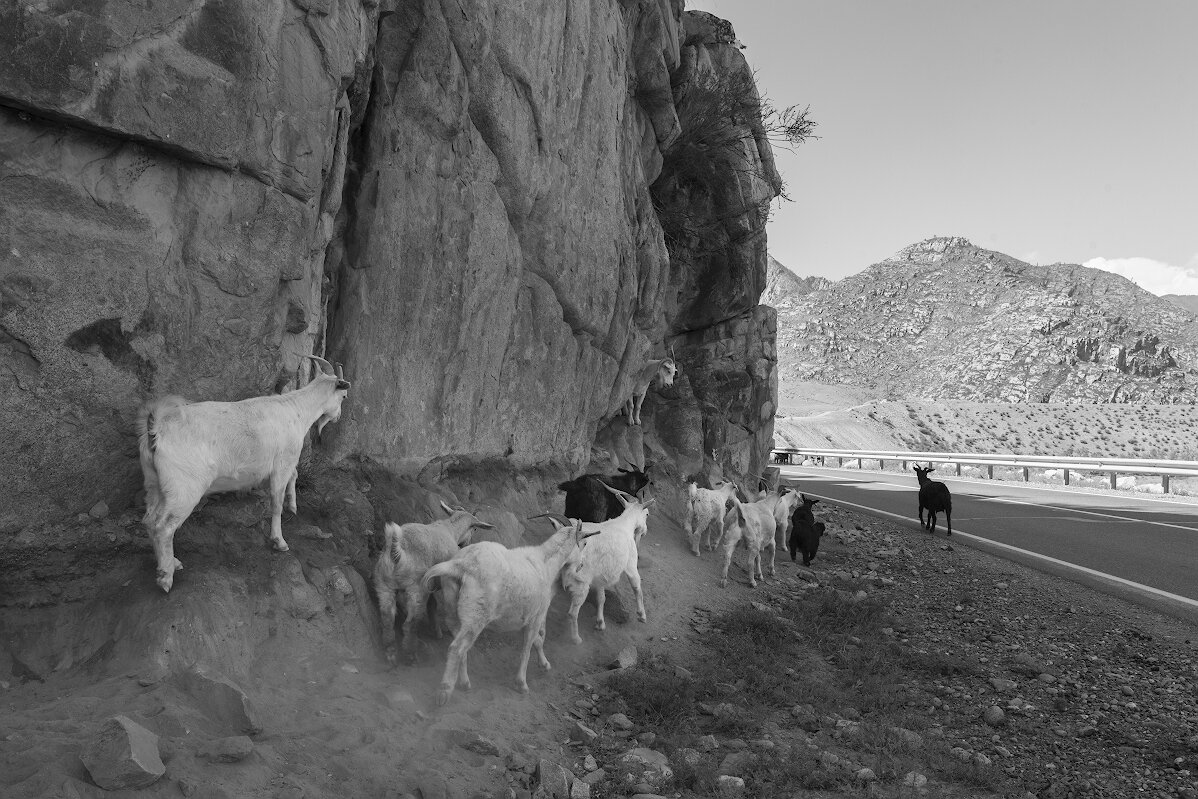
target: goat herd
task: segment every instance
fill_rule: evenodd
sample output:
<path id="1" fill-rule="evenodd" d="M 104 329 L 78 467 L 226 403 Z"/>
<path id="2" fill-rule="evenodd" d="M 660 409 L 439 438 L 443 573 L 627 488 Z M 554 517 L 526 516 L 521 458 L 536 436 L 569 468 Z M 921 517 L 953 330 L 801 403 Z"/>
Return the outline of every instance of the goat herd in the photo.
<path id="1" fill-rule="evenodd" d="M 404 594 L 403 646 L 411 653 L 415 640 L 413 624 L 426 615 L 430 599 L 436 596 L 434 627 L 455 632 L 436 700 L 444 705 L 457 687 L 470 688 L 466 655 L 484 628 L 523 631 L 523 650 L 517 674 L 518 689 L 527 691 L 527 665 L 534 646 L 543 669 L 551 668 L 544 654 L 545 619 L 558 582 L 570 597 L 569 626 L 572 641 L 581 644 L 577 616 L 590 591 L 595 590 L 598 630 L 604 630 L 604 591 L 627 575 L 636 597 L 638 620 L 647 620 L 638 567 L 638 544 L 647 531 L 650 501 L 636 497 L 650 481 L 644 471 L 621 470 L 618 475 L 586 475 L 558 485 L 566 493 L 565 514 L 544 513 L 556 531 L 540 545 L 509 548 L 493 541 L 471 542 L 474 531 L 493 528 L 466 510 L 441 504 L 448 516 L 430 523 L 385 524 L 383 548 L 373 569 L 388 660 L 398 660 L 395 626 L 397 593 Z M 250 488 L 269 481 L 271 505 L 270 541 L 278 551 L 289 550 L 280 530 L 283 506 L 295 514 L 297 465 L 308 429 L 338 421 L 350 386 L 340 367 L 315 356 L 305 356 L 319 369 L 307 386 L 287 393 L 230 402 L 190 402 L 174 395 L 146 403 L 138 417 L 139 449 L 146 491 L 145 521 L 156 554 L 158 586 L 169 592 L 181 563 L 174 555 L 173 536 L 205 494 Z M 762 556 L 768 549 L 770 574 L 775 575 L 776 538 L 785 539 L 793 561 L 801 553 L 806 567 L 816 555 L 825 524 L 816 521 L 811 508 L 818 502 L 784 487 L 753 493 L 725 481 L 708 490 L 690 483 L 687 537 L 696 556 L 705 538 L 708 551 L 723 545 L 722 588 L 737 545 L 749 550 L 749 585 L 762 578 Z M 678 369 L 672 357 L 650 361 L 637 378 L 625 409 L 630 424 L 640 424 L 641 403 L 653 379 L 670 386 Z M 916 469 L 920 484 L 920 520 L 928 510 L 927 529 L 934 530 L 936 512 L 949 510 L 948 488 L 927 479 L 929 469 Z"/>

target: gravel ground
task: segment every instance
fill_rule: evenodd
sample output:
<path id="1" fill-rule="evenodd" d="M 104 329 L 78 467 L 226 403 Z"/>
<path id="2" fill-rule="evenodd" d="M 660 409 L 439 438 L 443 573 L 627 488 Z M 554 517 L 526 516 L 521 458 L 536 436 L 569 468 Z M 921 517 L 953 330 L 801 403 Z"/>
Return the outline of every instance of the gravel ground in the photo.
<path id="1" fill-rule="evenodd" d="M 944 539 L 832 508 L 822 514 L 833 530 L 822 567 L 821 581 L 849 575 L 896 581 L 884 593 L 898 622 L 891 633 L 909 646 L 959 663 L 959 669 L 919 688 L 912 701 L 926 701 L 926 712 L 942 729 L 944 740 L 962 748 L 962 758 L 981 752 L 1037 797 L 1198 797 L 1198 718 L 1196 648 L 1198 629 L 1189 624 L 1099 593 L 1087 587 L 1014 564 Z"/>

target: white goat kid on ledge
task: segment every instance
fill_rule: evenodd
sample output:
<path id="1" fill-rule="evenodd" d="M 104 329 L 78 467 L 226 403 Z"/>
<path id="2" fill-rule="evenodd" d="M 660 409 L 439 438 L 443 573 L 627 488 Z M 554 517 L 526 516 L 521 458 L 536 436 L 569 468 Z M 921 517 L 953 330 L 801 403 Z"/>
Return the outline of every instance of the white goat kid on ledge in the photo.
<path id="1" fill-rule="evenodd" d="M 660 386 L 667 387 L 672 385 L 678 370 L 677 364 L 672 356 L 660 359 L 649 360 L 639 373 L 635 381 L 632 393 L 625 405 L 625 412 L 630 425 L 641 425 L 641 410 L 645 397 L 652 382 L 656 379 Z"/>
<path id="2" fill-rule="evenodd" d="M 174 555 L 173 538 L 176 531 L 206 494 L 256 487 L 269 478 L 271 505 L 271 541 L 278 552 L 289 550 L 281 532 L 281 517 L 284 501 L 291 512 L 296 513 L 295 485 L 298 461 L 307 432 L 315 422 L 318 434 L 327 423 L 338 421 L 350 383 L 344 379 L 340 365 L 335 368 L 321 357 L 301 356 L 315 361 L 321 369 L 306 386 L 288 393 L 247 399 L 236 402 L 191 402 L 179 396 L 167 396 L 149 402 L 140 409 L 137 425 L 147 507 L 144 522 L 149 530 L 157 561 L 157 583 L 166 593 L 172 589 L 174 572 L 183 566 Z"/>

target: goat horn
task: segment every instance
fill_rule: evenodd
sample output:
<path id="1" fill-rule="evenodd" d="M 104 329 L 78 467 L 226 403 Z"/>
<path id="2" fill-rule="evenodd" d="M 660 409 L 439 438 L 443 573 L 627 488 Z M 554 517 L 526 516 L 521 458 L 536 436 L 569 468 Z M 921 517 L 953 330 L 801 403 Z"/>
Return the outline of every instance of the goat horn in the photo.
<path id="1" fill-rule="evenodd" d="M 335 375 L 339 380 L 344 380 L 343 364 L 337 363 L 335 365 Z"/>
<path id="2" fill-rule="evenodd" d="M 302 355 L 301 357 L 315 361 L 318 365 L 322 373 L 328 375 L 335 376 L 334 368 L 329 362 L 322 358 L 312 355 Z"/>
<path id="3" fill-rule="evenodd" d="M 634 502 L 638 501 L 635 497 L 619 489 L 614 488 L 601 481 L 598 482 L 608 491 L 616 495 L 623 505 L 627 506 L 630 502 Z"/>
<path id="4" fill-rule="evenodd" d="M 546 512 L 539 514 L 527 518 L 530 520 L 541 518 L 549 518 L 555 520 L 563 521 L 567 526 L 573 521 L 564 515 L 554 512 Z"/>
<path id="5" fill-rule="evenodd" d="M 547 512 L 527 518 L 530 520 L 541 518 L 549 518 L 558 531 L 568 528 L 572 528 L 575 525 L 576 521 L 565 516 L 554 512 Z M 580 526 L 582 522 L 578 521 L 577 524 Z"/>

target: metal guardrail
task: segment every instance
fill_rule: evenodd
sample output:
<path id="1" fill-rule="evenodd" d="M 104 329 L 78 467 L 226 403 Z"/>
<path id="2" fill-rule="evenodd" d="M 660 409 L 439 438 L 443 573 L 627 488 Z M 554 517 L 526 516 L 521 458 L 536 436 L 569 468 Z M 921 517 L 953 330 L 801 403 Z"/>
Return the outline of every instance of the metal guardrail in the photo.
<path id="1" fill-rule="evenodd" d="M 824 461 L 835 457 L 841 467 L 845 460 L 857 460 L 859 468 L 864 468 L 864 461 L 877 460 L 883 470 L 886 461 L 900 461 L 905 472 L 908 463 L 927 462 L 955 465 L 959 477 L 962 465 L 987 466 L 987 477 L 993 480 L 993 466 L 1021 467 L 1024 481 L 1030 480 L 1030 469 L 1058 469 L 1062 471 L 1065 486 L 1070 484 L 1070 471 L 1109 473 L 1110 487 L 1115 489 L 1118 474 L 1161 476 L 1162 488 L 1167 494 L 1170 490 L 1170 477 L 1198 477 L 1198 462 L 1177 460 L 1162 460 L 1060 456 L 1012 455 L 961 453 L 803 448 L 778 448 L 773 450 L 773 462 L 778 463 L 793 463 L 796 456 Z"/>

